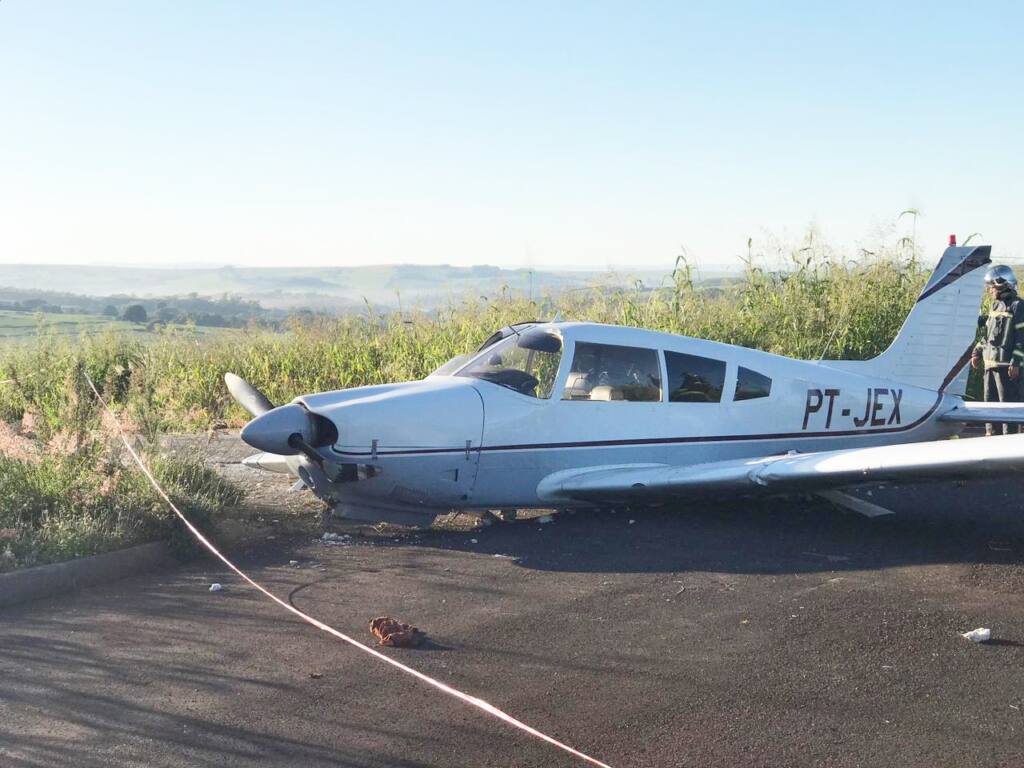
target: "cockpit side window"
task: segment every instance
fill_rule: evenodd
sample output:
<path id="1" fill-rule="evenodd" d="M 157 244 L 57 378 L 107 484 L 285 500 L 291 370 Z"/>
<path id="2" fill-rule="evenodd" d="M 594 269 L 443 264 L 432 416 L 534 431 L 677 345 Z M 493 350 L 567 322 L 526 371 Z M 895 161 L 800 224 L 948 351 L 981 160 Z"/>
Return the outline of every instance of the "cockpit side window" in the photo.
<path id="1" fill-rule="evenodd" d="M 709 403 L 720 403 L 724 386 L 726 365 L 723 361 L 687 354 L 672 352 L 665 352 L 670 402 Z"/>
<path id="2" fill-rule="evenodd" d="M 627 401 L 656 402 L 661 401 L 661 381 L 660 368 L 657 351 L 650 349 L 576 341 L 572 366 L 562 396 L 562 400 Z"/>
<path id="3" fill-rule="evenodd" d="M 502 386 L 532 397 L 550 399 L 561 358 L 562 344 L 560 337 L 555 333 L 538 329 L 512 335 L 485 348 L 483 352 L 454 375 L 476 378 Z"/>
<path id="4" fill-rule="evenodd" d="M 772 381 L 769 377 L 739 365 L 734 400 L 738 401 L 769 397 L 771 390 Z"/>

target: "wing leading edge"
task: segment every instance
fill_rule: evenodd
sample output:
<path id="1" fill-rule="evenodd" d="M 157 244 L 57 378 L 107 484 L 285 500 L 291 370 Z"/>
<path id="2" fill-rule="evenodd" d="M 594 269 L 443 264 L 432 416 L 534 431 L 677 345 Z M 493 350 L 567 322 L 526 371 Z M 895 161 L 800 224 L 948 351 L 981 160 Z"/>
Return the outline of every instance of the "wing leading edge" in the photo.
<path id="1" fill-rule="evenodd" d="M 1024 435 L 1007 435 L 982 439 L 957 439 L 801 454 L 795 453 L 773 456 L 722 461 L 687 466 L 649 465 L 599 466 L 555 473 L 543 479 L 538 486 L 538 494 L 544 501 L 651 501 L 676 497 L 723 493 L 814 491 L 885 481 L 955 479 L 1011 472 L 1024 469 Z"/>

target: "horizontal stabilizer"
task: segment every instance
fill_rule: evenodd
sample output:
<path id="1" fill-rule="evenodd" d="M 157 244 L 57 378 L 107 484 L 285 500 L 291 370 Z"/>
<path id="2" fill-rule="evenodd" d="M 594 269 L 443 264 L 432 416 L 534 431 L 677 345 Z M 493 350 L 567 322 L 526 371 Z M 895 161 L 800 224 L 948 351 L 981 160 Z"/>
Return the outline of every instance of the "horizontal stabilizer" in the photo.
<path id="1" fill-rule="evenodd" d="M 955 422 L 967 424 L 984 423 L 1024 423 L 1024 403 L 974 402 L 966 402 L 941 415 L 938 420 L 948 422 Z"/>

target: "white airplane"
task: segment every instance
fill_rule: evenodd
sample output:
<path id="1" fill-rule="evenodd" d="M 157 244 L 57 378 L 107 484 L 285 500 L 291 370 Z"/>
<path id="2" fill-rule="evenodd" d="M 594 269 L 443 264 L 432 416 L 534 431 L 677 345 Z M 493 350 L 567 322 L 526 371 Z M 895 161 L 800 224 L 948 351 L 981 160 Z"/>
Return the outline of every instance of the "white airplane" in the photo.
<path id="1" fill-rule="evenodd" d="M 457 357 L 421 381 L 373 386 L 303 396 L 277 408 L 247 382 L 229 373 L 225 380 L 233 396 L 256 417 L 241 431 L 243 441 L 263 452 L 246 460 L 250 466 L 292 473 L 343 518 L 424 525 L 450 511 L 655 504 L 710 495 L 815 492 L 867 515 L 888 512 L 842 490 L 883 481 L 968 477 L 1024 469 L 1024 435 L 949 441 L 966 423 L 1024 422 L 1024 405 L 965 402 L 967 365 L 974 340 L 989 246 L 948 247 L 890 348 L 868 361 L 802 361 L 737 346 L 640 329 L 581 322 L 530 322 L 498 330 L 474 355 Z"/>

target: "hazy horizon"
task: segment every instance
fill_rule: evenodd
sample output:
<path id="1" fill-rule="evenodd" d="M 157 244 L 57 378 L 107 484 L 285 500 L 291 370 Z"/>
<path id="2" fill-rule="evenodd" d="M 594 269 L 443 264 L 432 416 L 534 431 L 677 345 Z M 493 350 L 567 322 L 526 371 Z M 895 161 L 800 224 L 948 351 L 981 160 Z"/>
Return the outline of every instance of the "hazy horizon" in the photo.
<path id="1" fill-rule="evenodd" d="M 199 263 L 244 267 L 440 264 L 557 270 L 670 269 L 682 247 L 696 266 L 735 264 L 748 239 L 797 241 L 812 224 L 834 246 L 850 251 L 911 234 L 916 223 L 901 210 L 920 209 L 915 230 L 922 254 L 938 256 L 949 233 L 981 233 L 997 261 L 1024 259 L 1024 234 L 1017 222 L 1024 158 L 1016 149 L 1024 107 L 1017 95 L 1024 62 L 1017 38 L 1024 11 L 1013 3 L 995 3 L 969 14 L 956 7 L 740 3 L 727 6 L 650 3 L 628 9 L 605 3 L 541 4 L 399 3 L 384 8 L 352 3 L 261 4 L 98 2 L 0 3 L 0 92 L 7 107 L 0 150 L 0 263 L 174 266 Z"/>

